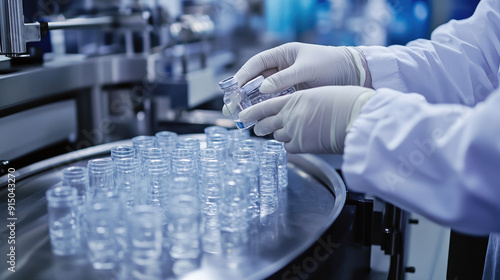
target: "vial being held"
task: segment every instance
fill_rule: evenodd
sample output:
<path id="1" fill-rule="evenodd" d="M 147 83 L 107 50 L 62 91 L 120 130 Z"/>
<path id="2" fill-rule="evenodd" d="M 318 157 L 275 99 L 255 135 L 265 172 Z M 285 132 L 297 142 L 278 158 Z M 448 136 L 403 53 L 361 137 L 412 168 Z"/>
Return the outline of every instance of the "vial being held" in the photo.
<path id="1" fill-rule="evenodd" d="M 220 82 L 219 81 L 219 85 L 224 93 L 223 101 L 231 115 L 238 129 L 246 129 L 250 128 L 255 125 L 256 121 L 252 122 L 241 122 L 239 119 L 239 113 L 249 107 L 253 105 L 244 90 L 239 87 L 237 79 L 234 77 L 229 77 Z"/>
<path id="2" fill-rule="evenodd" d="M 269 93 L 261 93 L 259 89 L 264 80 L 264 76 L 260 75 L 246 83 L 242 88 L 246 93 L 252 104 L 253 105 L 259 103 L 268 99 L 285 95 L 295 92 L 295 88 L 292 86 L 286 89 L 277 92 Z"/>

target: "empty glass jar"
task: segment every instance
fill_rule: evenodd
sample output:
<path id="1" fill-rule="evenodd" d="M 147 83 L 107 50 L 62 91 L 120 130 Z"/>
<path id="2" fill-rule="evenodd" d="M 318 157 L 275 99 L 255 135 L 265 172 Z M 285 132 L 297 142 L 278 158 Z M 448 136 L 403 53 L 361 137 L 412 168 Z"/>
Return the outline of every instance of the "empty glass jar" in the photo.
<path id="1" fill-rule="evenodd" d="M 81 231 L 78 213 L 77 194 L 77 189 L 67 186 L 63 186 L 50 189 L 46 192 L 49 221 L 49 232 L 52 251 L 55 255 L 65 256 L 77 254 L 81 249 Z"/>
<path id="2" fill-rule="evenodd" d="M 241 122 L 239 118 L 239 113 L 248 107 L 252 106 L 252 102 L 248 97 L 244 90 L 239 87 L 237 79 L 234 77 L 229 77 L 218 83 L 223 91 L 224 95 L 223 99 L 224 103 L 231 115 L 238 129 L 246 129 L 250 128 L 255 125 L 256 122 Z"/>

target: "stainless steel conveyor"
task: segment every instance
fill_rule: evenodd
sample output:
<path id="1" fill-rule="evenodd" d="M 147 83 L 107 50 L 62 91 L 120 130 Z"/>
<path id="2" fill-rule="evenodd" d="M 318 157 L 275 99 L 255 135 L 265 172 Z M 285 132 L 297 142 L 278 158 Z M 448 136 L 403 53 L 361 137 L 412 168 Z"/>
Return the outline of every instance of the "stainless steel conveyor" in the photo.
<path id="1" fill-rule="evenodd" d="M 200 268 L 179 279 L 264 279 L 278 272 L 311 247 L 334 222 L 340 214 L 346 201 L 346 189 L 338 173 L 318 157 L 311 155 L 289 155 L 289 187 L 280 194 L 281 207 L 277 214 L 276 224 L 272 227 L 261 227 L 259 241 L 253 246 L 252 255 L 246 256 L 245 266 L 229 269 L 224 263 L 223 259 L 207 255 L 203 256 Z M 114 279 L 113 271 L 98 271 L 93 269 L 84 255 L 69 257 L 59 257 L 51 254 L 48 230 L 45 191 L 59 183 L 62 169 L 73 165 L 86 166 L 88 159 L 109 156 L 110 148 L 117 145 L 131 145 L 130 139 L 101 145 L 73 152 L 38 162 L 15 171 L 16 181 L 16 272 L 12 273 L 6 269 L 0 270 L 0 278 L 5 280 L 46 279 L 69 279 L 73 280 L 84 279 Z M 2 221 L 6 221 L 7 197 L 7 175 L 0 178 L 0 216 Z M 4 241 L 10 231 L 4 227 L 0 229 L 0 248 L 1 255 L 5 256 L 9 245 Z M 190 134 L 189 137 L 195 137 L 204 140 L 204 134 Z"/>

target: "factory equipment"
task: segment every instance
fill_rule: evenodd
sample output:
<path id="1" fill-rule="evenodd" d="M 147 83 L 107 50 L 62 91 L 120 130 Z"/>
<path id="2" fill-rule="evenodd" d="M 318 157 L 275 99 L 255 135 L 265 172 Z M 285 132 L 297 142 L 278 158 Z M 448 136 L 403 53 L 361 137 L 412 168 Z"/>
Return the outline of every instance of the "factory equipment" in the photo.
<path id="1" fill-rule="evenodd" d="M 58 1 L 34 2 L 15 0 L 1 0 L 0 15 L 0 67 L 0 187 L 2 212 L 7 206 L 9 174 L 15 174 L 19 221 L 17 229 L 19 274 L 8 274 L 8 270 L 1 270 L 2 279 L 28 279 L 67 278 L 98 279 L 105 277 L 88 269 L 88 264 L 58 259 L 49 254 L 45 206 L 44 191 L 57 183 L 62 168 L 70 164 L 85 164 L 91 158 L 106 155 L 112 146 L 128 142 L 132 136 L 150 134 L 162 130 L 174 130 L 181 133 L 194 133 L 209 125 L 234 126 L 233 122 L 215 111 L 193 110 L 208 101 L 222 98 L 216 83 L 228 75 L 226 69 L 237 62 L 238 44 L 231 39 L 241 24 L 241 15 L 250 7 L 264 6 L 261 1 L 145 1 Z M 377 243 L 391 258 L 391 268 L 384 272 L 392 279 L 402 279 L 405 272 L 405 236 L 406 214 L 399 209 L 367 199 L 363 195 L 347 192 L 339 173 L 312 155 L 290 157 L 290 181 L 299 182 L 290 187 L 291 201 L 304 207 L 290 208 L 292 216 L 275 238 L 279 240 L 279 248 L 264 248 L 266 258 L 258 259 L 253 273 L 243 272 L 248 279 L 308 277 L 313 278 L 328 274 L 338 278 L 369 279 L 371 246 Z M 314 191 L 311 197 L 299 198 L 297 192 Z M 316 255 L 322 247 L 328 256 Z M 4 250 L 8 244 L 3 242 L 0 247 L 4 256 Z M 11 233 L 2 229 L 2 237 Z"/>
<path id="2" fill-rule="evenodd" d="M 261 228 L 258 243 L 253 245 L 252 255 L 245 256 L 246 266 L 229 267 L 215 256 L 204 255 L 199 268 L 178 278 L 227 279 L 291 279 L 298 277 L 305 279 L 324 279 L 325 274 L 337 279 L 369 279 L 375 275 L 370 270 L 371 245 L 380 244 L 383 251 L 391 257 L 391 266 L 388 271 L 377 275 L 386 279 L 404 279 L 405 272 L 412 269 L 404 267 L 404 251 L 406 214 L 391 206 L 377 203 L 358 194 L 347 192 L 341 177 L 334 169 L 316 156 L 308 155 L 290 155 L 288 168 L 289 185 L 280 196 L 280 207 L 277 213 L 277 222 L 274 226 Z M 59 257 L 51 253 L 48 231 L 45 191 L 59 184 L 62 170 L 69 166 L 86 166 L 89 159 L 109 156 L 110 148 L 117 146 L 131 146 L 131 140 L 124 140 L 83 149 L 47 159 L 16 170 L 6 165 L 6 175 L 0 176 L 2 207 L 7 207 L 7 198 L 15 194 L 15 207 L 8 219 L 16 225 L 15 229 L 2 229 L 1 236 L 13 235 L 15 256 L 13 260 L 14 273 L 6 269 L 1 271 L 2 279 L 113 279 L 117 277 L 113 270 L 94 270 L 84 255 Z M 0 244 L 1 251 L 8 254 L 12 244 Z M 183 136 L 204 140 L 204 135 L 191 134 Z M 9 187 L 15 177 L 15 187 Z"/>
<path id="3" fill-rule="evenodd" d="M 192 13 L 181 14 L 181 1 L 171 1 L 160 6 L 149 3 L 95 1 L 86 2 L 74 1 L 70 3 L 58 2 L 59 10 L 49 12 L 42 6 L 27 2 L 23 13 L 22 0 L 7 0 L 1 2 L 0 15 L 1 26 L 0 35 L 1 40 L 0 55 L 0 116 L 7 125 L 2 125 L 2 131 L 7 137 L 0 140 L 4 148 L 0 150 L 1 157 L 14 162 L 42 148 L 57 146 L 59 153 L 152 132 L 163 122 L 175 123 L 180 117 L 190 118 L 186 111 L 220 95 L 216 83 L 222 70 L 234 61 L 234 56 L 228 47 L 217 45 L 218 37 L 227 36 L 227 31 L 216 36 L 214 21 L 210 18 L 214 6 L 201 0 L 183 4 L 183 9 Z M 24 18 L 37 20 L 30 23 L 24 23 Z M 32 136 L 27 136 L 28 130 Z"/>

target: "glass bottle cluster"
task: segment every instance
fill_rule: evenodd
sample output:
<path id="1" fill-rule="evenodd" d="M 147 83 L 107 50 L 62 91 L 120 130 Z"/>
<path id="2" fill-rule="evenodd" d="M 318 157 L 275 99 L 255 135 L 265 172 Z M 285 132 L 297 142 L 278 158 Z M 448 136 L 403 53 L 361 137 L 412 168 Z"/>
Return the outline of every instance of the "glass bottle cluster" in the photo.
<path id="1" fill-rule="evenodd" d="M 57 255 L 72 255 L 85 252 L 94 269 L 111 269 L 115 271 L 118 279 L 163 279 L 184 274 L 199 267 L 201 256 L 206 253 L 223 257 L 229 266 L 240 265 L 248 254 L 248 246 L 254 234 L 274 216 L 279 206 L 278 193 L 287 187 L 287 156 L 282 143 L 272 140 L 262 141 L 250 138 L 247 130 L 228 130 L 222 127 L 214 126 L 205 128 L 206 143 L 196 138 L 180 137 L 175 133 L 166 131 L 160 132 L 153 136 L 137 136 L 132 139 L 133 146 L 116 146 L 111 149 L 111 157 L 89 160 L 87 167 L 71 166 L 62 171 L 62 183 L 47 191 L 50 239 L 53 253 Z"/>

